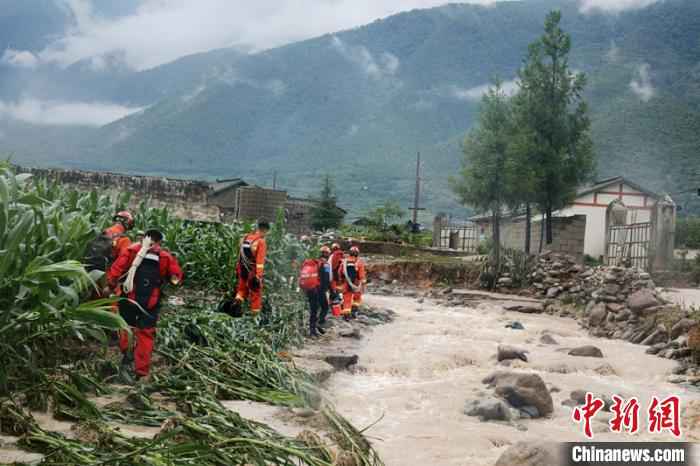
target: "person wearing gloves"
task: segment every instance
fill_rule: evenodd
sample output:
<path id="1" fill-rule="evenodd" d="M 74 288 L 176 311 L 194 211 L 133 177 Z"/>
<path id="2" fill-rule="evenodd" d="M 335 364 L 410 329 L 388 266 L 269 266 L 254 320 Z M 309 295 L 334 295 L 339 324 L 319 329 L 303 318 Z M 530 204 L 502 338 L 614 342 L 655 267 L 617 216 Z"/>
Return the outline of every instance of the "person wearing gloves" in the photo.
<path id="1" fill-rule="evenodd" d="M 133 383 L 134 378 L 148 377 L 161 301 L 161 291 L 164 284 L 180 285 L 183 279 L 183 272 L 175 257 L 161 246 L 163 236 L 160 231 L 152 229 L 147 231 L 141 243 L 135 243 L 121 253 L 108 272 L 108 283 L 115 291 L 120 288 L 118 306 L 120 314 L 131 328 L 133 336 L 133 345 L 131 344 L 128 333 L 124 331 L 120 332 L 119 345 L 123 355 L 121 372 L 122 380 L 127 383 Z"/>

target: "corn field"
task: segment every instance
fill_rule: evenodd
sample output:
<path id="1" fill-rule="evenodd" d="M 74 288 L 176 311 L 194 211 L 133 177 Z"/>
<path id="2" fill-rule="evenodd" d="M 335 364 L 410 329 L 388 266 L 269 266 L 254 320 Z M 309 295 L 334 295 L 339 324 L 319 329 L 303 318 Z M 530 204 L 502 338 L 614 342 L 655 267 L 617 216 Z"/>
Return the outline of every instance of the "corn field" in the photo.
<path id="1" fill-rule="evenodd" d="M 150 209 L 144 202 L 136 212 L 137 229 L 158 228 L 164 233 L 164 244 L 183 265 L 187 286 L 193 289 L 184 305 L 175 310 L 164 308 L 158 328 L 154 367 L 148 381 L 130 389 L 110 384 L 117 372 L 119 355 L 107 343 L 115 330 L 128 328 L 122 318 L 111 311 L 112 300 L 89 301 L 101 273 L 87 274 L 81 263 L 89 242 L 108 225 L 114 212 L 128 203 L 126 195 L 116 200 L 93 193 L 80 193 L 14 173 L 8 166 L 0 166 L 0 433 L 22 437 L 19 444 L 26 450 L 43 454 L 43 465 L 174 465 L 379 465 L 383 464 L 362 434 L 323 402 L 311 379 L 282 358 L 285 349 L 302 343 L 305 302 L 292 286 L 293 261 L 309 254 L 309 248 L 284 231 L 283 221 L 277 221 L 268 237 L 268 258 L 263 325 L 250 318 L 234 319 L 215 311 L 216 303 L 226 293 L 234 289 L 234 267 L 240 239 L 253 226 L 195 223 L 171 218 L 164 209 Z M 249 400 L 290 407 L 313 407 L 322 414 L 333 441 L 325 441 L 309 431 L 295 439 L 282 436 L 268 426 L 245 419 L 221 405 L 221 400 Z M 56 419 L 74 421 L 78 439 L 43 429 L 31 414 L 37 410 L 50 410 Z M 133 438 L 114 427 L 114 422 L 161 427 L 154 438 Z M 124 402 L 98 407 L 91 398 L 116 391 L 124 395 Z"/>

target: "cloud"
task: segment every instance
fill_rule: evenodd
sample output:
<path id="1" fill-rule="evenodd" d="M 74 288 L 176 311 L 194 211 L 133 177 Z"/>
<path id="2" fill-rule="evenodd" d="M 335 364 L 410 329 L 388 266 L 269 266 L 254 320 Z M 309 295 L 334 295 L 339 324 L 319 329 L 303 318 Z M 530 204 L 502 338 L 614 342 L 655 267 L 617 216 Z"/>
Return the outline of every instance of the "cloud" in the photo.
<path id="1" fill-rule="evenodd" d="M 465 89 L 455 86 L 451 89 L 452 96 L 460 100 L 473 101 L 479 101 L 488 91 L 494 84 L 489 83 Z M 516 80 L 509 80 L 501 83 L 501 87 L 505 94 L 511 96 L 517 92 L 518 88 L 518 84 Z"/>
<path id="2" fill-rule="evenodd" d="M 51 126 L 102 126 L 124 117 L 142 109 L 138 108 L 131 108 L 108 103 L 90 102 L 91 103 L 81 102 L 45 101 L 26 97 L 17 102 L 6 102 L 0 101 L 0 118 L 8 118 L 32 124 Z"/>
<path id="3" fill-rule="evenodd" d="M 349 61 L 357 65 L 369 76 L 373 78 L 381 78 L 387 75 L 394 75 L 398 70 L 400 63 L 399 58 L 390 53 L 384 51 L 377 60 L 372 53 L 364 46 L 355 46 L 349 45 L 336 36 L 331 39 L 331 46 L 340 53 L 345 58 Z"/>
<path id="4" fill-rule="evenodd" d="M 32 52 L 26 51 L 21 51 L 7 48 L 0 59 L 0 63 L 15 67 L 24 68 L 32 68 L 36 67 L 39 61 L 37 57 Z"/>
<path id="5" fill-rule="evenodd" d="M 638 9 L 643 8 L 657 2 L 658 0 L 580 0 L 580 7 L 581 11 L 586 12 L 600 11 L 605 12 L 611 12 L 615 13 L 630 9 Z"/>
<path id="6" fill-rule="evenodd" d="M 67 66 L 79 61 L 116 53 L 124 57 L 125 64 L 133 69 L 142 70 L 172 61 L 182 56 L 230 46 L 245 46 L 257 51 L 320 35 L 354 27 L 409 9 L 434 7 L 445 3 L 445 0 L 262 0 L 254 2 L 244 0 L 143 0 L 133 14 L 107 19 L 95 13 L 90 0 L 55 0 L 62 2 L 71 14 L 74 24 L 65 34 L 37 54 L 40 61 Z M 492 4 L 496 0 L 472 0 L 471 3 Z M 389 58 L 385 66 L 391 67 L 394 62 Z M 98 58 L 94 65 L 98 68 L 102 65 Z"/>
<path id="7" fill-rule="evenodd" d="M 643 64 L 637 67 L 636 74 L 637 75 L 630 83 L 630 88 L 639 98 L 645 102 L 647 102 L 655 96 L 656 91 L 652 83 L 650 74 L 651 68 L 649 64 Z"/>

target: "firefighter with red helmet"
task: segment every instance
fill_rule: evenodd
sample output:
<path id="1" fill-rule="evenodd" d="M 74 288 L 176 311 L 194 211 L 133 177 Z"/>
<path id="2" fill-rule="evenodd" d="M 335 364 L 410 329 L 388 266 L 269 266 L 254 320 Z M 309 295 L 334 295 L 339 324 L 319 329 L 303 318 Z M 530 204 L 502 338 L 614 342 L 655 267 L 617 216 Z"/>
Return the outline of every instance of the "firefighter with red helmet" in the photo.
<path id="1" fill-rule="evenodd" d="M 340 273 L 341 273 L 341 287 L 343 291 L 343 315 L 346 320 L 356 317 L 359 310 L 359 307 L 362 303 L 362 296 L 366 282 L 366 271 L 364 262 L 359 257 L 360 251 L 357 246 L 352 246 L 349 251 L 349 255 L 342 262 Z"/>
<path id="2" fill-rule="evenodd" d="M 135 221 L 133 215 L 128 211 L 120 211 L 113 217 L 114 224 L 102 233 L 111 239 L 112 239 L 112 261 L 116 260 L 123 251 L 130 247 L 131 242 L 126 232 L 134 228 Z"/>

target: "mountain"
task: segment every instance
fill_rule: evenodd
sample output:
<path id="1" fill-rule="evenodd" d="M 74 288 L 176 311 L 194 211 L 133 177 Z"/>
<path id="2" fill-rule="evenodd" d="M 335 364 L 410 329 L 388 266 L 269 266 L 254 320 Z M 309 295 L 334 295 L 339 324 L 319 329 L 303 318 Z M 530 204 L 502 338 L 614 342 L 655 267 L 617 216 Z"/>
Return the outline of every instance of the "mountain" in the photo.
<path id="1" fill-rule="evenodd" d="M 408 207 L 413 192 L 416 152 L 420 151 L 424 162 L 424 202 L 429 208 L 425 220 L 440 210 L 466 215 L 447 188 L 447 178 L 459 168 L 461 141 L 477 115 L 480 94 L 495 75 L 511 86 L 529 43 L 541 35 L 545 14 L 555 6 L 563 11 L 563 26 L 573 37 L 572 67 L 589 75 L 587 96 L 590 106 L 600 177 L 623 174 L 655 190 L 671 192 L 687 211 L 700 211 L 700 201 L 690 194 L 680 194 L 700 184 L 700 60 L 700 3 L 695 0 L 665 0 L 643 9 L 616 14 L 582 13 L 574 0 L 535 0 L 497 3 L 488 7 L 460 4 L 406 12 L 357 28 L 254 54 L 228 49 L 192 56 L 143 72 L 113 73 L 110 81 L 78 64 L 61 71 L 66 88 L 79 79 L 81 95 L 147 108 L 103 127 L 60 130 L 13 123 L 0 123 L 1 144 L 23 162 L 193 177 L 240 176 L 268 185 L 277 170 L 279 184 L 298 196 L 312 194 L 320 190 L 320 179 L 326 172 L 334 176 L 341 202 L 356 214 L 385 199 L 396 199 Z"/>

